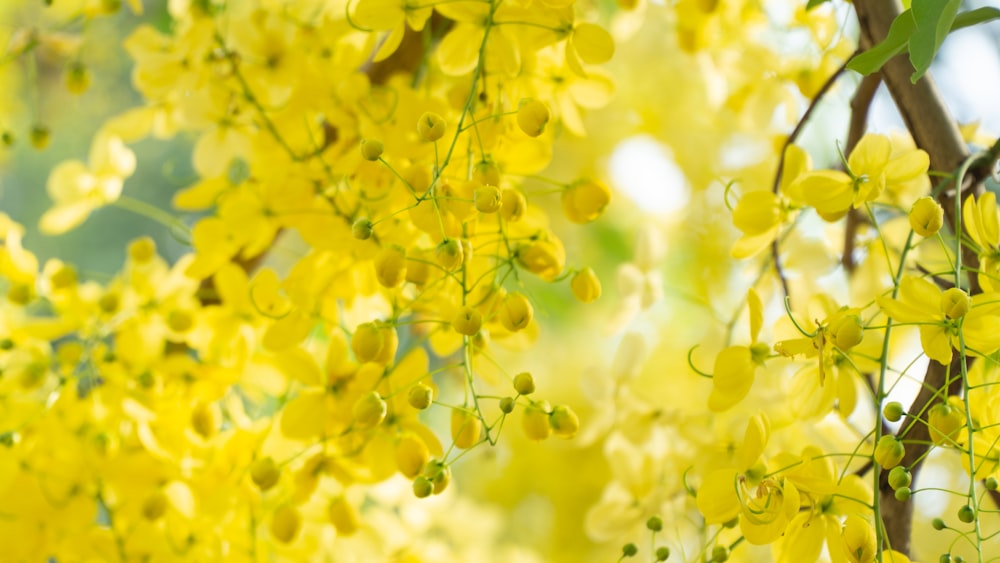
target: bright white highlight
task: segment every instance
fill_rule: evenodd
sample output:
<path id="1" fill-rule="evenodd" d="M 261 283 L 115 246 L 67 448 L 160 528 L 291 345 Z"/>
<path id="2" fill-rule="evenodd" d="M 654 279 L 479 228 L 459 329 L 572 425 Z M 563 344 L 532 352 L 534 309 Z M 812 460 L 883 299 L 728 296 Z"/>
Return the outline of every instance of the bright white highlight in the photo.
<path id="1" fill-rule="evenodd" d="M 670 150 L 649 135 L 640 135 L 623 140 L 615 149 L 610 160 L 610 174 L 615 187 L 630 198 L 641 208 L 649 214 L 669 214 L 677 212 L 689 203 L 690 187 L 686 178 L 674 161 Z"/>

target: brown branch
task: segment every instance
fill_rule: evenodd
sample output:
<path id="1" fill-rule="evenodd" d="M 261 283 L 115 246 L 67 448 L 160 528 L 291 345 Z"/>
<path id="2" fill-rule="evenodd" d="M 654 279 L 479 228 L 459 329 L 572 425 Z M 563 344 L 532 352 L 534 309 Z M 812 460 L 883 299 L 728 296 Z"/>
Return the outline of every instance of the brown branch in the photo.
<path id="1" fill-rule="evenodd" d="M 914 70 L 906 57 L 901 55 L 890 60 L 881 70 L 882 76 L 897 107 L 917 146 L 929 153 L 931 170 L 954 171 L 968 158 L 968 151 L 955 121 L 944 104 L 929 73 L 913 84 L 909 79 Z M 900 433 L 900 438 L 908 442 L 903 464 L 912 464 L 911 470 L 916 476 L 930 443 L 928 428 L 915 417 L 961 389 L 961 377 L 947 378 L 948 369 L 935 361 L 930 361 L 921 390 L 909 410 L 913 417 Z M 911 542 L 913 502 L 898 502 L 883 473 L 879 489 L 881 512 L 887 542 L 893 549 L 909 554 Z M 876 44 L 884 38 L 892 22 L 902 11 L 897 0 L 856 0 L 855 5 L 864 43 Z M 982 190 L 981 184 L 972 173 L 966 179 L 965 185 L 942 190 L 937 197 L 945 210 L 945 218 L 954 233 L 958 236 L 955 213 L 963 198 Z M 961 260 L 968 272 L 978 268 L 978 260 L 974 253 L 964 251 Z M 951 374 L 959 373 L 961 359 L 956 357 L 951 366 Z M 976 283 L 970 287 L 970 291 L 979 291 Z"/>

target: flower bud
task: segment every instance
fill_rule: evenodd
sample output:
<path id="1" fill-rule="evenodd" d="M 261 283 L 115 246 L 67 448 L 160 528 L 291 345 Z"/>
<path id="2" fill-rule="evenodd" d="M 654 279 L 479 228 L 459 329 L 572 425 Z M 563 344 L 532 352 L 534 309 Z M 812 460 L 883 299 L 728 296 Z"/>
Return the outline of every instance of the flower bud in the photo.
<path id="1" fill-rule="evenodd" d="M 564 438 L 571 438 L 576 434 L 579 429 L 579 419 L 575 412 L 567 406 L 560 405 L 555 407 L 549 417 L 549 423 L 555 435 Z"/>
<path id="2" fill-rule="evenodd" d="M 374 225 L 370 220 L 363 218 L 354 222 L 352 226 L 352 233 L 355 238 L 361 240 L 366 240 L 372 237 Z"/>
<path id="3" fill-rule="evenodd" d="M 599 279 L 591 267 L 586 267 L 575 274 L 570 284 L 571 290 L 576 298 L 583 303 L 589 303 L 594 301 L 600 297 L 602 292 L 602 287 Z"/>
<path id="4" fill-rule="evenodd" d="M 720 545 L 716 545 L 712 550 L 711 555 L 711 561 L 714 563 L 723 563 L 729 560 L 729 550 L 724 546 Z"/>
<path id="5" fill-rule="evenodd" d="M 397 467 L 401 474 L 410 479 L 416 478 L 429 459 L 429 451 L 427 446 L 421 438 L 412 432 L 406 432 L 398 440 L 395 447 L 395 458 Z"/>
<path id="6" fill-rule="evenodd" d="M 520 129 L 527 135 L 531 137 L 537 137 L 543 132 L 546 125 L 550 118 L 550 112 L 545 104 L 537 100 L 531 100 L 523 101 L 517 113 L 517 122 Z"/>
<path id="7" fill-rule="evenodd" d="M 655 556 L 657 562 L 662 562 L 667 560 L 670 556 L 670 551 L 669 547 L 665 546 L 661 546 L 656 549 Z"/>
<path id="8" fill-rule="evenodd" d="M 547 438 L 551 435 L 552 429 L 549 423 L 549 404 L 543 401 L 538 403 L 532 403 L 523 409 L 522 426 L 526 436 L 532 440 L 543 440 Z"/>
<path id="9" fill-rule="evenodd" d="M 462 449 L 468 449 L 478 442 L 482 429 L 482 425 L 478 416 L 463 409 L 453 409 L 451 419 L 451 436 L 454 443 L 455 447 Z"/>
<path id="10" fill-rule="evenodd" d="M 654 532 L 660 532 L 663 528 L 663 523 L 662 519 L 658 516 L 652 516 L 647 520 L 646 524 L 646 528 Z"/>
<path id="11" fill-rule="evenodd" d="M 510 188 L 502 189 L 502 202 L 500 212 L 502 218 L 508 222 L 518 222 L 524 215 L 527 208 L 527 202 L 524 195 L 517 189 Z"/>
<path id="12" fill-rule="evenodd" d="M 464 248 L 460 241 L 456 239 L 444 239 L 437 247 L 435 253 L 438 264 L 447 271 L 452 271 L 461 266 L 464 260 Z"/>
<path id="13" fill-rule="evenodd" d="M 862 517 L 852 514 L 847 517 L 842 534 L 842 538 L 849 558 L 853 563 L 869 563 L 875 559 L 877 541 L 874 528 Z"/>
<path id="14" fill-rule="evenodd" d="M 461 308 L 452 320 L 452 326 L 456 332 L 463 335 L 472 336 L 478 333 L 482 324 L 482 316 L 479 311 L 471 307 L 466 306 Z"/>
<path id="15" fill-rule="evenodd" d="M 562 204 L 565 215 L 574 223 L 583 224 L 594 220 L 600 216 L 606 206 L 610 203 L 611 197 L 610 189 L 603 182 L 588 179 L 576 182 L 565 189 L 562 195 Z"/>
<path id="16" fill-rule="evenodd" d="M 500 170 L 494 161 L 484 160 L 479 162 L 474 166 L 473 171 L 472 180 L 480 184 L 484 184 L 494 186 L 500 186 L 501 180 Z"/>
<path id="17" fill-rule="evenodd" d="M 964 523 L 972 523 L 975 519 L 975 513 L 973 509 L 967 505 L 963 505 L 958 511 L 958 519 Z"/>
<path id="18" fill-rule="evenodd" d="M 925 196 L 918 199 L 913 205 L 909 214 L 909 219 L 910 225 L 914 232 L 924 237 L 928 237 L 933 235 L 939 231 L 943 224 L 944 211 L 941 205 L 930 196 Z"/>
<path id="19" fill-rule="evenodd" d="M 91 74 L 88 68 L 80 61 L 75 61 L 67 66 L 65 77 L 65 86 L 70 93 L 78 95 L 84 93 L 89 87 L 91 83 Z"/>
<path id="20" fill-rule="evenodd" d="M 961 398 L 952 396 L 948 398 L 947 402 L 937 404 L 929 409 L 928 414 L 929 436 L 936 445 L 956 445 L 957 441 L 960 436 L 960 431 L 965 425 L 965 414 L 964 405 Z"/>
<path id="21" fill-rule="evenodd" d="M 399 286 L 405 281 L 406 261 L 405 251 L 401 247 L 393 245 L 382 249 L 374 259 L 374 264 L 376 276 L 379 283 L 387 288 L 393 288 Z"/>
<path id="22" fill-rule="evenodd" d="M 346 536 L 352 535 L 359 529 L 359 517 L 356 508 L 348 502 L 345 497 L 341 496 L 332 499 L 328 507 L 328 515 L 331 522 L 339 535 Z"/>
<path id="23" fill-rule="evenodd" d="M 956 320 L 964 316 L 968 311 L 971 305 L 971 300 L 968 294 L 962 289 L 953 287 L 942 292 L 940 304 L 941 310 L 949 319 Z"/>
<path id="24" fill-rule="evenodd" d="M 897 489 L 910 486 L 912 482 L 912 477 L 909 469 L 903 466 L 896 466 L 890 470 L 887 478 L 889 486 L 893 489 Z"/>
<path id="25" fill-rule="evenodd" d="M 433 494 L 439 494 L 445 490 L 450 482 L 451 478 L 451 472 L 450 467 L 441 461 L 433 461 L 428 463 L 424 470 L 423 475 L 433 484 Z"/>
<path id="26" fill-rule="evenodd" d="M 510 293 L 505 298 L 498 312 L 499 322 L 508 330 L 512 332 L 517 332 L 527 327 L 530 323 L 533 317 L 533 307 L 526 297 L 520 293 Z"/>
<path id="27" fill-rule="evenodd" d="M 376 391 L 371 391 L 361 396 L 355 403 L 352 410 L 354 423 L 357 427 L 364 428 L 370 428 L 378 425 L 385 419 L 387 412 L 387 404 Z"/>
<path id="28" fill-rule="evenodd" d="M 535 390 L 535 383 L 532 374 L 528 372 L 521 372 L 514 377 L 513 382 L 513 386 L 516 392 L 521 395 L 531 395 Z"/>
<path id="29" fill-rule="evenodd" d="M 362 363 L 374 361 L 379 355 L 384 345 L 385 336 L 376 323 L 370 322 L 359 325 L 356 329 L 351 340 L 351 347 L 358 362 Z"/>
<path id="30" fill-rule="evenodd" d="M 156 243 L 151 237 L 141 237 L 131 242 L 128 247 L 128 256 L 131 261 L 137 264 L 146 264 L 156 256 Z"/>
<path id="31" fill-rule="evenodd" d="M 161 518 L 166 512 L 168 504 L 168 500 L 165 494 L 162 490 L 158 489 L 145 498 L 142 505 L 142 513 L 143 517 L 150 521 L 155 521 Z"/>
<path id="32" fill-rule="evenodd" d="M 912 494 L 912 490 L 908 487 L 902 487 L 894 491 L 894 496 L 898 501 L 903 502 L 908 501 Z"/>
<path id="33" fill-rule="evenodd" d="M 378 161 L 384 150 L 384 146 L 381 141 L 373 139 L 363 139 L 360 146 L 361 153 L 364 159 L 370 161 Z"/>
<path id="34" fill-rule="evenodd" d="M 418 121 L 417 130 L 419 139 L 424 142 L 434 142 L 440 139 L 444 135 L 446 127 L 445 120 L 438 114 L 431 112 L 425 112 Z"/>
<path id="35" fill-rule="evenodd" d="M 279 541 L 283 543 L 289 543 L 293 541 L 298 533 L 301 525 L 301 517 L 298 511 L 293 507 L 285 505 L 276 510 L 272 520 L 271 531 L 272 535 Z"/>
<path id="36" fill-rule="evenodd" d="M 520 245 L 515 252 L 515 258 L 520 266 L 526 270 L 537 275 L 547 281 L 552 281 L 562 272 L 565 261 L 565 251 L 561 245 L 549 240 L 537 240 Z"/>
<path id="37" fill-rule="evenodd" d="M 414 495 L 418 498 L 425 498 L 431 495 L 434 487 L 432 482 L 425 477 L 421 476 L 414 479 L 412 488 Z"/>
<path id="38" fill-rule="evenodd" d="M 266 491 L 272 488 L 279 481 L 281 473 L 279 468 L 272 457 L 259 458 L 254 461 L 250 468 L 250 476 L 255 485 L 262 491 Z"/>
<path id="39" fill-rule="evenodd" d="M 510 414 L 514 409 L 516 403 L 513 397 L 506 396 L 502 398 L 499 403 L 499 407 L 501 411 L 505 414 Z"/>
<path id="40" fill-rule="evenodd" d="M 876 446 L 874 453 L 874 461 L 879 464 L 885 469 L 890 469 L 898 465 L 905 455 L 905 446 L 894 436 L 890 435 L 886 435 L 881 437 Z"/>
<path id="41" fill-rule="evenodd" d="M 622 551 L 622 557 L 633 557 L 638 554 L 638 547 L 633 543 L 628 543 L 623 546 Z"/>
<path id="42" fill-rule="evenodd" d="M 842 351 L 846 351 L 852 348 L 861 342 L 863 338 L 863 327 L 861 319 L 857 314 L 838 314 L 827 328 L 828 332 L 836 346 Z"/>
<path id="43" fill-rule="evenodd" d="M 893 401 L 886 404 L 883 409 L 883 414 L 888 422 L 896 422 L 901 419 L 904 412 L 902 404 L 897 401 Z"/>
<path id="44" fill-rule="evenodd" d="M 476 209 L 482 213 L 495 213 L 500 210 L 502 203 L 502 193 L 500 189 L 493 185 L 485 184 L 476 188 L 474 197 Z"/>
<path id="45" fill-rule="evenodd" d="M 420 410 L 428 408 L 432 402 L 433 398 L 433 389 L 424 383 L 418 383 L 409 389 L 408 396 L 408 403 L 414 408 Z"/>
<path id="46" fill-rule="evenodd" d="M 51 140 L 50 131 L 48 127 L 42 124 L 36 124 L 31 129 L 29 133 L 30 144 L 37 150 L 44 150 L 49 144 Z"/>

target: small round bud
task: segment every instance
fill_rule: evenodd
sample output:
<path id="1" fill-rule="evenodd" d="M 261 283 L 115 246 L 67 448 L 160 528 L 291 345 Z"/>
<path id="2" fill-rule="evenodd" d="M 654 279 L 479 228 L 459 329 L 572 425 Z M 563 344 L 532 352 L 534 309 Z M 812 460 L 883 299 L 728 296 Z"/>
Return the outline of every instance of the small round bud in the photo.
<path id="1" fill-rule="evenodd" d="M 964 563 L 965 561 L 964 557 L 960 556 L 955 556 L 954 560 L 953 558 L 954 563 Z"/>
<path id="2" fill-rule="evenodd" d="M 91 81 L 91 74 L 85 65 L 79 61 L 74 61 L 67 66 L 65 77 L 65 86 L 70 93 L 78 95 L 83 93 L 89 88 Z"/>
<path id="3" fill-rule="evenodd" d="M 633 557 L 638 554 L 638 547 L 633 543 L 626 543 L 622 548 L 622 552 L 624 557 Z"/>
<path id="4" fill-rule="evenodd" d="M 499 403 L 499 407 L 501 411 L 505 414 L 510 414 L 514 409 L 516 403 L 513 397 L 508 396 L 501 399 Z"/>
<path id="5" fill-rule="evenodd" d="M 961 507 L 958 511 L 958 516 L 959 520 L 965 523 L 972 523 L 975 519 L 975 512 L 971 506 L 966 505 Z"/>
<path id="6" fill-rule="evenodd" d="M 38 150 L 43 150 L 48 147 L 51 139 L 50 131 L 48 127 L 42 124 L 35 124 L 31 129 L 29 135 L 30 142 L 33 147 Z"/>
<path id="7" fill-rule="evenodd" d="M 413 432 L 406 432 L 400 436 L 396 444 L 395 451 L 395 455 L 396 465 L 402 475 L 408 478 L 412 479 L 417 477 L 430 458 L 429 449 L 423 440 Z"/>
<path id="8" fill-rule="evenodd" d="M 861 320 L 859 316 L 855 314 L 842 314 L 836 316 L 827 328 L 829 334 L 838 348 L 843 351 L 847 351 L 857 345 L 862 341 L 864 328 Z"/>
<path id="9" fill-rule="evenodd" d="M 502 205 L 502 193 L 500 189 L 493 185 L 486 184 L 479 187 L 474 191 L 475 207 L 479 212 L 489 214 L 498 212 Z"/>
<path id="10" fill-rule="evenodd" d="M 575 274 L 570 284 L 571 290 L 576 298 L 583 303 L 589 303 L 595 301 L 601 296 L 602 288 L 600 281 L 593 269 L 588 266 Z"/>
<path id="11" fill-rule="evenodd" d="M 670 556 L 670 551 L 669 547 L 663 546 L 657 548 L 655 553 L 656 561 L 659 562 L 666 561 Z"/>
<path id="12" fill-rule="evenodd" d="M 453 409 L 451 419 L 451 436 L 455 447 L 462 449 L 468 449 L 478 442 L 482 429 L 482 424 L 478 416 L 474 413 L 469 412 L 463 409 Z"/>
<path id="13" fill-rule="evenodd" d="M 519 190 L 511 188 L 502 189 L 502 202 L 500 212 L 502 218 L 508 222 L 515 222 L 520 220 L 525 214 L 527 207 L 527 202 L 525 197 Z"/>
<path id="14" fill-rule="evenodd" d="M 921 236 L 926 237 L 931 236 L 938 232 L 943 225 L 944 210 L 940 204 L 929 196 L 925 196 L 918 199 L 913 205 L 909 214 L 909 219 L 910 225 L 914 232 Z"/>
<path id="15" fill-rule="evenodd" d="M 351 347 L 358 362 L 363 363 L 374 361 L 382 351 L 385 344 L 385 336 L 377 324 L 373 322 L 363 323 L 357 327 L 351 340 Z"/>
<path id="16" fill-rule="evenodd" d="M 930 408 L 928 412 L 929 433 L 932 441 L 937 445 L 954 445 L 961 435 L 961 430 L 965 425 L 965 416 L 964 405 L 961 398 L 952 395 L 946 402 L 937 404 Z"/>
<path id="17" fill-rule="evenodd" d="M 372 161 L 378 161 L 384 150 L 384 146 L 381 141 L 373 139 L 365 139 L 361 141 L 360 149 L 362 156 L 365 160 Z"/>
<path id="18" fill-rule="evenodd" d="M 281 471 L 271 456 L 259 458 L 250 466 L 250 476 L 255 485 L 262 491 L 266 491 L 272 488 L 280 480 Z"/>
<path id="19" fill-rule="evenodd" d="M 301 526 L 301 516 L 297 510 L 293 507 L 285 505 L 276 510 L 272 520 L 271 531 L 272 535 L 279 541 L 283 543 L 289 543 L 294 540 L 298 533 Z"/>
<path id="20" fill-rule="evenodd" d="M 611 200 L 611 193 L 609 188 L 602 182 L 596 180 L 588 179 L 573 183 L 564 190 L 562 196 L 562 205 L 565 214 L 570 221 L 580 224 L 591 222 L 599 217 Z"/>
<path id="21" fill-rule="evenodd" d="M 454 330 L 460 334 L 468 336 L 472 336 L 478 333 L 482 324 L 482 316 L 479 311 L 471 307 L 465 306 L 460 309 L 453 319 L 451 324 Z"/>
<path id="22" fill-rule="evenodd" d="M 15 136 L 12 132 L 8 130 L 4 130 L 0 135 L 0 144 L 6 147 L 10 147 L 14 144 L 16 140 Z"/>
<path id="23" fill-rule="evenodd" d="M 374 260 L 374 264 L 376 277 L 379 283 L 387 288 L 394 288 L 399 286 L 405 281 L 406 265 L 406 259 L 405 252 L 400 246 L 392 245 L 381 250 L 376 256 Z"/>
<path id="24" fill-rule="evenodd" d="M 361 396 L 355 403 L 352 412 L 355 425 L 362 428 L 370 428 L 378 425 L 385 419 L 387 412 L 387 404 L 376 391 L 371 391 Z"/>
<path id="25" fill-rule="evenodd" d="M 646 524 L 646 528 L 654 532 L 658 532 L 662 530 L 663 526 L 662 518 L 658 516 L 652 516 L 647 520 Z"/>
<path id="26" fill-rule="evenodd" d="M 432 402 L 433 398 L 433 389 L 424 383 L 418 383 L 409 389 L 407 398 L 410 405 L 414 408 L 420 410 L 428 408 Z"/>
<path id="27" fill-rule="evenodd" d="M 424 142 L 434 142 L 440 139 L 444 135 L 446 127 L 445 120 L 438 114 L 431 112 L 427 112 L 422 115 L 418 121 L 417 130 L 419 139 Z"/>
<path id="28" fill-rule="evenodd" d="M 543 440 L 547 438 L 551 435 L 552 429 L 549 423 L 549 404 L 543 401 L 538 403 L 532 403 L 523 409 L 522 426 L 526 436 L 532 440 Z"/>
<path id="29" fill-rule="evenodd" d="M 535 383 L 532 374 L 528 372 L 521 372 L 514 377 L 513 382 L 513 386 L 516 392 L 521 395 L 531 395 L 535 390 Z"/>
<path id="30" fill-rule="evenodd" d="M 128 247 L 128 256 L 130 260 L 138 264 L 146 264 L 156 256 L 156 245 L 154 240 L 149 237 L 141 237 L 131 242 Z"/>
<path id="31" fill-rule="evenodd" d="M 715 546 L 712 551 L 711 556 L 713 563 L 723 563 L 729 559 L 729 550 L 724 546 Z"/>
<path id="32" fill-rule="evenodd" d="M 951 554 L 942 554 L 939 558 L 939 563 L 952 563 L 952 559 L 950 555 Z"/>
<path id="33" fill-rule="evenodd" d="M 936 530 L 940 531 L 945 529 L 946 525 L 943 519 L 939 518 L 934 518 L 932 521 L 932 527 Z"/>
<path id="34" fill-rule="evenodd" d="M 912 491 L 909 487 L 903 487 L 895 490 L 894 495 L 897 501 L 903 502 L 907 501 L 911 497 Z"/>
<path id="35" fill-rule="evenodd" d="M 339 535 L 346 536 L 352 535 L 359 529 L 360 525 L 359 517 L 356 508 L 348 502 L 345 497 L 340 496 L 333 499 L 328 506 L 327 514 L 331 522 Z"/>
<path id="36" fill-rule="evenodd" d="M 510 293 L 505 298 L 498 312 L 499 322 L 508 330 L 512 332 L 516 332 L 524 329 L 529 325 L 533 317 L 533 307 L 527 297 L 520 293 Z"/>
<path id="37" fill-rule="evenodd" d="M 902 403 L 895 401 L 886 404 L 883 409 L 883 414 L 888 421 L 893 422 L 897 422 L 902 418 L 904 411 Z"/>
<path id="38" fill-rule="evenodd" d="M 889 471 L 888 478 L 888 482 L 891 488 L 895 490 L 900 488 L 909 487 L 912 481 L 912 477 L 910 472 L 906 467 L 900 466 L 896 466 Z"/>
<path id="39" fill-rule="evenodd" d="M 579 419 L 575 412 L 567 406 L 560 405 L 555 407 L 549 417 L 549 422 L 555 435 L 564 438 L 571 438 L 576 434 L 579 429 Z"/>
<path id="40" fill-rule="evenodd" d="M 894 436 L 886 435 L 881 437 L 876 446 L 874 453 L 874 461 L 879 464 L 885 469 L 890 469 L 898 465 L 905 455 L 905 446 Z"/>
<path id="41" fill-rule="evenodd" d="M 423 475 L 430 480 L 433 485 L 433 494 L 439 494 L 445 490 L 450 482 L 451 476 L 451 472 L 450 467 L 443 462 L 439 461 L 433 461 L 428 463 L 424 470 Z"/>
<path id="42" fill-rule="evenodd" d="M 143 517 L 150 521 L 155 521 L 162 517 L 166 512 L 168 504 L 168 500 L 164 492 L 158 489 L 145 498 L 142 505 L 142 513 Z"/>
<path id="43" fill-rule="evenodd" d="M 1000 487 L 1000 483 L 996 477 L 990 477 L 985 480 L 984 484 L 987 490 L 994 491 Z"/>
<path id="44" fill-rule="evenodd" d="M 971 299 L 967 293 L 962 289 L 953 287 L 944 291 L 941 296 L 940 307 L 942 312 L 949 318 L 955 320 L 964 316 L 968 311 L 971 306 Z"/>
<path id="45" fill-rule="evenodd" d="M 550 113 L 547 106 L 543 103 L 537 100 L 531 100 L 523 101 L 517 113 L 517 122 L 520 129 L 527 135 L 531 137 L 538 137 L 543 131 L 550 118 Z"/>
<path id="46" fill-rule="evenodd" d="M 495 162 L 484 160 L 477 163 L 473 170 L 472 180 L 475 182 L 492 186 L 499 186 L 501 182 L 501 177 L 499 169 Z"/>
<path id="47" fill-rule="evenodd" d="M 369 239 L 373 233 L 374 225 L 370 220 L 363 218 L 355 221 L 352 226 L 352 234 L 356 239 L 363 240 Z"/>
<path id="48" fill-rule="evenodd" d="M 437 247 L 435 251 L 436 260 L 441 267 L 448 271 L 452 271 L 461 266 L 464 260 L 464 248 L 460 241 L 456 239 L 444 239 Z"/>
<path id="49" fill-rule="evenodd" d="M 418 498 L 426 498 L 432 494 L 434 486 L 430 480 L 425 477 L 421 476 L 413 480 L 412 488 L 414 495 Z"/>

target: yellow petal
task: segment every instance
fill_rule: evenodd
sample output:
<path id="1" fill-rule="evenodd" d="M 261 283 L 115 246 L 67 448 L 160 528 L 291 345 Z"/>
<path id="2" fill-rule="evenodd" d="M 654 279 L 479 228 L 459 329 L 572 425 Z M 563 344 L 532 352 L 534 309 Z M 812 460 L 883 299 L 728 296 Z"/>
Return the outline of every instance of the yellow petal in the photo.
<path id="1" fill-rule="evenodd" d="M 600 26 L 588 23 L 582 23 L 574 28 L 571 40 L 574 49 L 582 61 L 589 64 L 601 64 L 610 60 L 614 53 L 614 42 L 610 34 Z"/>
<path id="2" fill-rule="evenodd" d="M 697 492 L 696 503 L 699 510 L 703 515 L 707 524 L 719 524 L 729 521 L 740 513 L 740 503 L 736 491 L 738 474 L 736 470 L 731 468 L 727 468 L 714 471 L 707 475 Z"/>
<path id="3" fill-rule="evenodd" d="M 749 348 L 742 346 L 732 346 L 721 351 L 716 359 L 713 380 L 713 388 L 708 401 L 709 409 L 715 412 L 720 412 L 728 409 L 741 401 L 749 392 L 753 384 L 755 368 Z"/>

